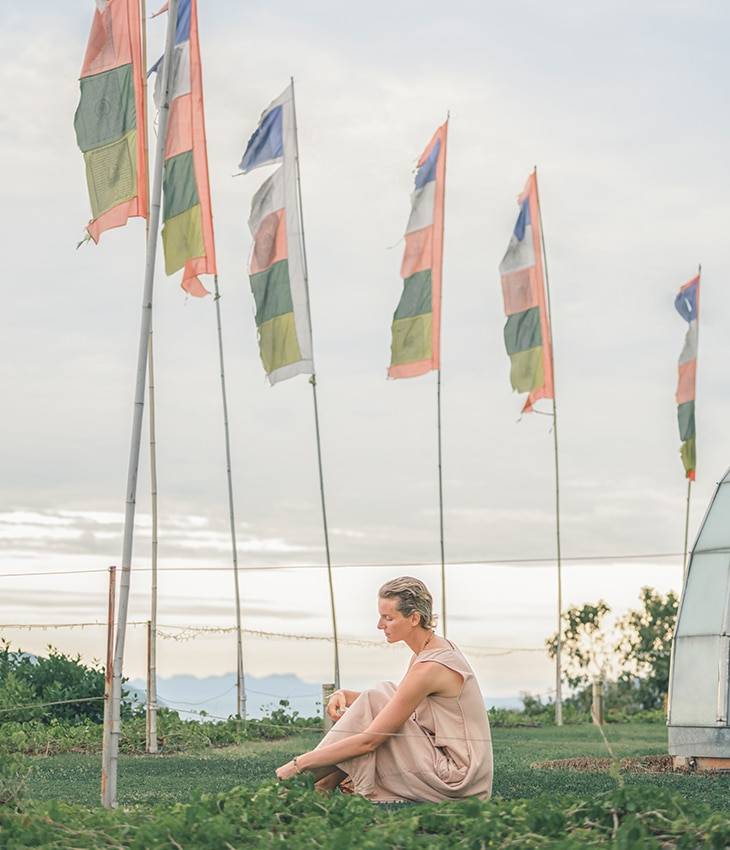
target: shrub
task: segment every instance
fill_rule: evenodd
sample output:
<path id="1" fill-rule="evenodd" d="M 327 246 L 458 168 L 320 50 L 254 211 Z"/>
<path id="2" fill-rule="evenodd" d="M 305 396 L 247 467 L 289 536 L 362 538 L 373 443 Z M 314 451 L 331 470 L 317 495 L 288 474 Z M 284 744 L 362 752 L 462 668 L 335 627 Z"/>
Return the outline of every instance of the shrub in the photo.
<path id="1" fill-rule="evenodd" d="M 29 760 L 19 752 L 19 732 L 14 734 L 0 737 L 0 806 L 9 806 L 17 808 L 24 796 L 31 769 Z"/>
<path id="2" fill-rule="evenodd" d="M 247 740 L 274 740 L 286 738 L 321 726 L 321 718 L 302 718 L 295 712 L 288 712 L 288 702 L 281 701 L 279 707 L 270 711 L 264 718 L 242 721 L 232 717 L 224 721 L 202 723 L 198 720 L 182 719 L 176 712 L 166 709 L 159 709 L 157 727 L 159 751 L 163 753 L 184 752 L 197 752 L 208 748 L 235 745 Z M 21 722 L 0 722 L 0 752 L 15 752 L 31 755 L 50 755 L 66 752 L 96 753 L 102 748 L 102 725 L 88 720 L 71 723 L 53 718 L 47 723 L 37 719 Z M 120 744 L 120 751 L 127 754 L 144 753 L 146 741 L 146 719 L 142 711 L 122 722 Z"/>
<path id="3" fill-rule="evenodd" d="M 82 663 L 79 655 L 68 656 L 49 646 L 47 657 L 35 656 L 12 650 L 8 642 L 0 640 L 0 708 L 7 709 L 39 703 L 62 703 L 38 708 L 20 708 L 0 713 L 0 722 L 9 721 L 19 722 L 37 720 L 48 722 L 54 719 L 71 723 L 79 723 L 87 720 L 98 723 L 103 722 L 103 704 L 104 684 L 104 671 L 99 665 L 89 666 Z M 122 717 L 131 717 L 131 707 L 124 701 L 122 707 Z M 73 700 L 88 700 L 82 703 Z"/>

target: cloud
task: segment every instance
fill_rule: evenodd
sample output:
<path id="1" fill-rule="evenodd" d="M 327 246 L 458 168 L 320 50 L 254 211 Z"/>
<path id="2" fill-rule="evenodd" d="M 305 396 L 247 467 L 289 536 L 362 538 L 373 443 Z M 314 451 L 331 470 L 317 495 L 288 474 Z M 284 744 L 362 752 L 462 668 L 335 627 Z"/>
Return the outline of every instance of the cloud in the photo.
<path id="1" fill-rule="evenodd" d="M 4 620 L 20 618 L 20 622 L 38 622 L 37 614 L 29 618 L 28 611 L 57 612 L 54 622 L 71 622 L 70 617 L 74 615 L 90 620 L 106 622 L 107 597 L 104 593 L 55 591 L 50 595 L 43 592 L 9 588 L 3 590 Z M 197 622 L 201 616 L 216 619 L 231 620 L 234 616 L 233 597 L 219 598 L 211 597 L 201 600 L 191 596 L 167 596 L 163 593 L 159 597 L 159 615 L 161 623 L 170 618 L 175 618 L 175 624 Z M 246 599 L 243 608 L 246 619 L 253 618 L 295 621 L 314 619 L 315 614 L 303 608 L 278 607 L 267 601 L 253 601 Z M 130 605 L 132 612 L 148 609 L 150 601 L 145 593 L 132 592 Z"/>
<path id="2" fill-rule="evenodd" d="M 59 515 L 29 511 L 14 510 L 16 511 L 10 511 L 0 512 L 0 524 L 9 524 L 14 526 L 21 525 L 31 526 L 35 525 L 42 526 L 56 526 L 71 525 L 71 520 L 63 516 L 63 512 L 59 512 Z"/>
<path id="3" fill-rule="evenodd" d="M 41 554 L 64 551 L 82 554 L 105 554 L 119 549 L 122 532 L 123 514 L 116 512 L 59 509 L 40 512 L 17 510 L 0 513 L 0 550 Z M 172 515 L 162 515 L 159 521 L 158 534 L 161 550 L 167 556 L 181 555 L 214 556 L 232 551 L 230 532 L 223 522 L 220 528 L 211 528 L 211 519 L 197 515 Z M 312 547 L 287 541 L 280 537 L 258 537 L 246 532 L 246 523 L 238 523 L 237 544 L 239 553 L 262 556 L 279 556 L 312 552 Z M 151 514 L 137 513 L 135 520 L 136 536 L 139 541 L 151 540 Z"/>

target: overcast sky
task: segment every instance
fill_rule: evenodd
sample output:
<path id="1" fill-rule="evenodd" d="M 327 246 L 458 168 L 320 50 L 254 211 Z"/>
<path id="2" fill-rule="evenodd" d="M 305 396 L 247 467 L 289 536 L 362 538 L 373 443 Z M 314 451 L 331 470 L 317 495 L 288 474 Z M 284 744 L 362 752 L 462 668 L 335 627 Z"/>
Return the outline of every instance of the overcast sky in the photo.
<path id="1" fill-rule="evenodd" d="M 511 392 L 498 267 L 516 217 L 515 199 L 534 163 L 538 164 L 552 296 L 560 445 L 563 546 L 565 555 L 676 552 L 682 549 L 686 487 L 680 460 L 674 393 L 685 324 L 672 308 L 676 289 L 703 266 L 697 414 L 698 472 L 690 527 L 695 530 L 717 481 L 729 464 L 727 386 L 730 248 L 727 238 L 728 32 L 730 9 L 723 2 L 493 2 L 344 4 L 199 0 L 209 154 L 221 290 L 240 559 L 247 566 L 324 563 L 311 393 L 303 376 L 269 388 L 257 354 L 253 301 L 247 281 L 249 203 L 267 171 L 231 177 L 262 109 L 295 77 L 312 310 L 333 563 L 434 563 L 438 558 L 435 375 L 387 382 L 391 318 L 401 290 L 399 270 L 415 160 L 450 109 L 442 343 L 446 553 L 450 562 L 551 557 L 555 554 L 553 438 L 547 416 L 519 417 L 522 399 Z M 139 219 L 76 251 L 90 209 L 73 127 L 80 71 L 94 4 L 89 0 L 3 5 L 0 15 L 0 154 L 3 164 L 3 308 L 0 320 L 0 380 L 4 403 L 0 466 L 0 566 L 2 573 L 39 572 L 38 576 L 0 578 L 0 623 L 97 621 L 104 617 L 105 574 L 45 575 L 58 570 L 102 569 L 119 560 L 144 262 L 144 225 Z M 223 436 L 214 303 L 186 298 L 175 277 L 158 272 L 154 301 L 162 566 L 219 567 L 216 573 L 166 571 L 161 578 L 160 621 L 229 626 L 232 608 Z M 452 566 L 449 572 L 449 637 L 470 646 L 539 648 L 555 622 L 554 566 Z M 248 572 L 242 578 L 246 623 L 251 629 L 326 635 L 329 609 L 323 570 Z M 571 564 L 564 575 L 566 604 L 606 598 L 619 611 L 636 602 L 641 584 L 679 589 L 679 559 Z M 374 598 L 379 582 L 401 571 L 423 576 L 439 596 L 436 566 L 336 570 L 341 632 L 375 640 Z M 246 663 L 254 673 L 295 671 L 315 682 L 329 677 L 330 649 L 323 643 L 250 640 Z M 552 668 L 540 652 L 474 659 L 485 690 L 494 695 L 549 688 Z M 225 636 L 164 645 L 160 673 L 233 670 L 233 642 Z M 352 647 L 344 652 L 343 675 L 357 682 L 399 675 L 404 653 Z M 14 642 L 38 652 L 49 642 L 101 657 L 104 636 L 94 629 L 64 633 L 7 631 Z M 146 446 L 140 474 L 135 568 L 149 567 L 149 478 Z M 133 575 L 131 620 L 147 620 L 149 572 Z M 131 627 L 127 671 L 143 673 L 142 630 Z M 157 58 L 165 17 L 149 22 L 150 60 Z"/>

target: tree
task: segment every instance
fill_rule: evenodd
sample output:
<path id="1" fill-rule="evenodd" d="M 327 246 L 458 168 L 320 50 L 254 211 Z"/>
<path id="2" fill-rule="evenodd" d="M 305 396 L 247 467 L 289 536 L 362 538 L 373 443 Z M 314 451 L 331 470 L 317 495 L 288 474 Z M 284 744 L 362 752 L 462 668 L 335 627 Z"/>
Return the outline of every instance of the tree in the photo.
<path id="1" fill-rule="evenodd" d="M 640 707 L 647 710 L 662 708 L 668 691 L 671 648 L 678 610 L 678 597 L 670 590 L 665 597 L 652 588 L 643 587 L 640 595 L 641 607 L 628 612 L 618 623 L 620 638 L 616 647 L 621 666 L 619 682 L 624 689 L 633 690 Z"/>
<path id="2" fill-rule="evenodd" d="M 586 604 L 581 607 L 573 606 L 563 612 L 561 617 L 562 633 L 561 659 L 564 679 L 571 688 L 586 688 L 596 677 L 605 680 L 611 671 L 614 651 L 604 621 L 611 609 L 602 599 L 594 605 Z M 557 632 L 545 641 L 550 657 L 554 658 L 557 653 Z"/>
<path id="3" fill-rule="evenodd" d="M 86 720 L 101 723 L 103 718 L 104 670 L 97 665 L 89 666 L 82 663 L 79 655 L 74 657 L 65 655 L 49 645 L 47 657 L 35 656 L 12 650 L 9 643 L 0 640 L 0 706 L 4 709 L 0 717 L 0 721 L 23 721 L 33 719 L 47 721 L 54 719 L 75 723 Z M 12 711 L 7 710 L 22 705 L 32 706 L 41 703 L 57 703 L 56 705 Z M 130 716 L 132 708 L 124 701 L 122 707 L 123 716 Z"/>

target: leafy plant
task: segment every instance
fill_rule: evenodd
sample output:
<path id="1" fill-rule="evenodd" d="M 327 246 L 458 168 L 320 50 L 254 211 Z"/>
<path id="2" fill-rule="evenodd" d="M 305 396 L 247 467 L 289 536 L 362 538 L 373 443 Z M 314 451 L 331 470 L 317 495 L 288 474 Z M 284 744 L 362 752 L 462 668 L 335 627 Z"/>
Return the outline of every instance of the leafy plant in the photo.
<path id="1" fill-rule="evenodd" d="M 49 645 L 47 657 L 35 656 L 12 650 L 8 641 L 0 641 L 0 710 L 0 722 L 40 720 L 48 723 L 53 719 L 74 723 L 88 720 L 99 723 L 103 720 L 104 670 L 98 665 L 90 666 L 83 664 L 79 655 L 75 656 L 65 655 Z M 122 707 L 122 717 L 131 717 L 131 707 L 123 700 Z M 56 703 L 36 708 L 15 708 L 19 706 L 32 706 L 40 703 Z"/>
<path id="2" fill-rule="evenodd" d="M 643 587 L 640 594 L 641 607 L 630 611 L 619 622 L 620 638 L 617 649 L 623 669 L 619 679 L 625 690 L 635 690 L 635 698 L 642 710 L 662 709 L 668 690 L 671 646 L 678 610 L 678 597 L 670 590 L 665 597 L 652 588 Z"/>
<path id="3" fill-rule="evenodd" d="M 321 727 L 321 718 L 301 718 L 297 712 L 289 712 L 287 701 L 281 701 L 278 707 L 260 719 L 251 719 L 245 722 L 232 717 L 224 721 L 206 722 L 190 719 L 182 719 L 174 710 L 158 709 L 158 746 L 162 753 L 196 752 L 215 747 L 224 747 L 256 740 L 270 741 L 284 739 Z M 8 721 L 0 724 L 0 750 L 12 750 L 31 755 L 50 755 L 67 752 L 94 753 L 101 751 L 102 739 L 102 725 L 88 720 L 73 722 L 52 718 L 48 723 L 35 718 L 24 722 Z M 121 728 L 120 751 L 127 754 L 145 753 L 146 721 L 143 713 L 138 712 L 123 721 Z"/>
<path id="4" fill-rule="evenodd" d="M 683 796 L 648 787 L 628 786 L 582 799 L 573 795 L 543 795 L 530 800 L 518 799 L 468 800 L 412 806 L 377 806 L 362 798 L 338 794 L 322 796 L 313 791 L 311 780 L 300 776 L 287 784 L 268 781 L 255 790 L 236 788 L 226 793 L 199 795 L 186 804 L 109 811 L 59 803 L 32 804 L 22 813 L 0 808 L 0 831 L 7 845 L 15 849 L 73 847 L 82 850 L 149 850 L 176 847 L 188 850 L 218 850 L 225 847 L 257 850 L 358 847 L 367 850 L 426 850 L 430 848 L 453 847 L 495 850 L 508 847 L 523 850 L 581 850 L 586 847 L 628 850 L 688 850 L 692 848 L 725 848 L 730 841 L 730 820 L 698 804 L 689 804 Z"/>
<path id="5" fill-rule="evenodd" d="M 611 608 L 602 599 L 594 605 L 572 606 L 561 614 L 561 654 L 565 679 L 571 688 L 586 687 L 595 677 L 603 680 L 607 677 L 614 650 L 605 626 L 605 619 Z M 549 656 L 553 658 L 557 656 L 558 638 L 557 632 L 545 641 Z"/>
<path id="6" fill-rule="evenodd" d="M 25 794 L 27 783 L 31 773 L 30 760 L 18 751 L 18 733 L 0 739 L 0 806 L 11 806 L 17 808 Z"/>
<path id="7" fill-rule="evenodd" d="M 630 716 L 640 712 L 654 712 L 664 708 L 668 686 L 672 639 L 677 617 L 678 598 L 671 590 L 666 596 L 649 587 L 643 587 L 640 596 L 641 607 L 630 611 L 611 628 L 606 621 L 611 609 L 603 601 L 570 608 L 562 614 L 562 650 L 564 679 L 575 692 L 565 700 L 580 712 L 590 712 L 592 697 L 592 682 L 596 677 L 602 682 L 605 707 L 609 717 Z M 555 658 L 557 650 L 557 633 L 546 640 L 549 656 Z M 530 714 L 530 707 L 526 703 L 526 712 Z"/>

